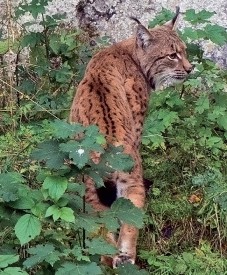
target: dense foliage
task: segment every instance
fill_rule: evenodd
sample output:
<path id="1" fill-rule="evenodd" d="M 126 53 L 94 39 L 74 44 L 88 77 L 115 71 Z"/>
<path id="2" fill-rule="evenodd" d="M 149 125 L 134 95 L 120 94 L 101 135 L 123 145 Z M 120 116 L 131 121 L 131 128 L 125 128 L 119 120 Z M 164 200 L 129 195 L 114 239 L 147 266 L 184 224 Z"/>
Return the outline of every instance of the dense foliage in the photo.
<path id="1" fill-rule="evenodd" d="M 17 9 L 15 15 L 16 24 L 24 14 L 30 14 L 31 21 L 22 25 L 22 32 L 14 41 L 8 31 L 8 37 L 4 36 L 4 29 L 0 42 L 1 67 L 0 118 L 0 237 L 0 274 L 98 274 L 227 274 L 227 238 L 226 234 L 227 188 L 226 154 L 227 134 L 227 96 L 226 87 L 227 73 L 216 64 L 204 57 L 202 46 L 204 42 L 222 45 L 227 41 L 226 29 L 209 22 L 213 12 L 202 11 L 197 13 L 193 10 L 186 11 L 184 18 L 189 24 L 180 34 L 188 45 L 189 57 L 195 65 L 195 71 L 186 82 L 178 87 L 172 87 L 152 94 L 143 136 L 142 153 L 144 164 L 145 177 L 153 183 L 149 190 L 145 217 L 143 212 L 133 206 L 130 201 L 123 199 L 116 200 L 108 211 L 97 216 L 83 200 L 85 190 L 82 180 L 85 175 L 91 176 L 100 188 L 103 184 L 103 177 L 115 169 L 130 170 L 133 164 L 130 158 L 122 153 L 122 148 L 115 148 L 108 145 L 95 126 L 70 125 L 66 122 L 75 86 L 80 80 L 87 62 L 98 47 L 102 46 L 102 40 L 97 41 L 97 47 L 90 47 L 88 38 L 85 34 L 62 23 L 63 16 L 58 14 L 50 16 L 44 14 L 49 0 L 33 0 L 29 3 L 22 3 Z M 138 264 L 145 269 L 140 270 L 135 266 L 127 265 L 114 271 L 102 266 L 99 260 L 101 255 L 113 255 L 117 250 L 105 241 L 107 230 L 118 231 L 120 220 L 142 228 L 139 244 Z M 173 16 L 170 11 L 163 9 L 161 13 L 151 22 L 150 26 L 164 22 Z M 98 165 L 89 158 L 92 149 L 101 153 L 101 161 Z M 39 25 L 38 31 L 33 31 L 34 22 Z M 80 138 L 73 140 L 75 134 Z M 21 61 L 23 55 L 28 56 Z M 8 61 L 13 58 L 13 64 Z"/>

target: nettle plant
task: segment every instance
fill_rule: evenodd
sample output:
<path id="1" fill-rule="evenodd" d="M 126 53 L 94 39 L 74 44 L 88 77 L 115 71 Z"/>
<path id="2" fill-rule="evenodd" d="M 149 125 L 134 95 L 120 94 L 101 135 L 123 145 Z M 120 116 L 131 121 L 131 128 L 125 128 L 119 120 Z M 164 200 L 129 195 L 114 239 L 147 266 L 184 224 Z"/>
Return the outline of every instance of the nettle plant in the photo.
<path id="1" fill-rule="evenodd" d="M 61 120 L 57 120 L 49 124 L 52 134 L 52 139 L 39 144 L 37 149 L 31 155 L 31 160 L 39 160 L 42 164 L 36 178 L 30 184 L 20 173 L 12 172 L 0 174 L 1 218 L 2 237 L 3 241 L 0 250 L 0 268 L 5 268 L 3 272 L 18 272 L 18 274 L 27 274 L 26 269 L 39 274 L 105 274 L 99 266 L 100 255 L 112 255 L 116 253 L 116 249 L 105 240 L 107 231 L 117 232 L 120 220 L 141 228 L 143 224 L 143 212 L 137 208 L 128 200 L 122 198 L 114 202 L 109 210 L 98 214 L 94 213 L 84 200 L 85 187 L 82 181 L 83 176 L 87 175 L 93 178 L 98 188 L 103 186 L 103 179 L 115 170 L 129 171 L 134 162 L 126 155 L 122 153 L 123 147 L 109 147 L 105 144 L 105 140 L 96 126 L 84 127 L 78 124 L 71 125 Z M 89 156 L 92 151 L 100 152 L 102 160 L 96 165 Z M 22 250 L 27 253 L 26 260 L 21 254 L 19 259 L 19 246 L 23 246 Z M 137 268 L 128 266 L 129 270 L 137 272 Z M 6 267 L 12 264 L 18 267 Z M 74 140 L 75 135 L 80 137 Z"/>

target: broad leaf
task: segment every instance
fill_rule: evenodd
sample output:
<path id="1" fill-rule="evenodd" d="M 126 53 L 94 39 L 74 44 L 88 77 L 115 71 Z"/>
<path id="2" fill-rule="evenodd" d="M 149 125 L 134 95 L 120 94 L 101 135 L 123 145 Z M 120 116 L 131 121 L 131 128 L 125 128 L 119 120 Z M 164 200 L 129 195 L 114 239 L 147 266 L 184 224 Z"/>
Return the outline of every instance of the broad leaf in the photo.
<path id="1" fill-rule="evenodd" d="M 99 188 L 103 186 L 104 186 L 104 182 L 103 178 L 99 175 L 99 171 L 95 170 L 92 170 L 89 166 L 89 170 L 88 168 L 85 172 L 85 174 L 92 178 L 95 183 L 96 187 Z"/>
<path id="2" fill-rule="evenodd" d="M 32 209 L 30 208 L 34 207 L 35 202 L 34 201 L 33 199 L 27 196 L 24 196 L 20 198 L 14 202 L 11 203 L 11 207 L 15 208 L 16 209 Z"/>
<path id="3" fill-rule="evenodd" d="M 149 22 L 149 28 L 152 28 L 156 26 L 157 25 L 161 25 L 172 19 L 174 15 L 173 12 L 165 8 L 162 8 L 161 12 L 157 15 L 156 16 L 153 20 Z"/>
<path id="4" fill-rule="evenodd" d="M 90 260 L 89 256 L 84 255 L 83 253 L 84 253 L 82 248 L 79 246 L 77 245 L 73 247 L 70 251 L 70 253 L 71 253 L 76 257 L 77 261 L 83 261 L 90 262 Z"/>
<path id="5" fill-rule="evenodd" d="M 70 142 L 60 144 L 60 150 L 64 152 L 68 152 L 69 153 L 69 157 L 78 168 L 83 168 L 89 160 L 90 158 L 90 154 L 89 156 L 90 151 L 91 150 L 87 148 L 82 146 L 81 143 L 80 143 L 76 141 L 68 141 Z"/>
<path id="6" fill-rule="evenodd" d="M 50 124 L 53 129 L 53 133 L 54 137 L 59 138 L 57 139 L 61 138 L 64 139 L 75 136 L 78 134 L 83 133 L 85 127 L 80 124 L 70 124 L 65 121 L 61 120 L 56 120 Z"/>
<path id="7" fill-rule="evenodd" d="M 75 219 L 74 212 L 71 208 L 67 207 L 63 207 L 61 208 L 55 205 L 52 205 L 47 209 L 45 217 L 53 216 L 54 221 L 58 220 L 60 218 L 65 221 L 70 222 L 75 222 Z"/>
<path id="8" fill-rule="evenodd" d="M 210 12 L 205 10 L 199 11 L 197 14 L 194 9 L 188 9 L 185 13 L 185 20 L 188 21 L 192 24 L 197 24 L 204 23 L 208 22 L 208 18 L 209 19 L 216 13 L 214 12 Z"/>
<path id="9" fill-rule="evenodd" d="M 45 217 L 53 216 L 53 220 L 55 221 L 59 219 L 61 214 L 60 213 L 60 209 L 57 205 L 53 205 L 49 207 L 46 212 Z"/>
<path id="10" fill-rule="evenodd" d="M 51 169 L 55 169 L 55 170 L 59 169 L 64 165 L 65 161 L 68 157 L 68 154 L 59 150 L 59 143 L 56 141 L 47 141 L 38 145 L 38 148 L 31 154 L 31 158 L 32 158 L 39 161 L 45 161 L 47 167 Z"/>
<path id="11" fill-rule="evenodd" d="M 209 99 L 207 96 L 208 95 L 201 95 L 198 100 L 197 99 L 195 111 L 199 113 L 200 114 L 202 114 L 205 110 L 209 109 L 209 104 L 210 106 Z"/>
<path id="12" fill-rule="evenodd" d="M 67 207 L 64 207 L 60 208 L 60 218 L 65 221 L 68 222 L 75 222 L 75 219 L 74 212 L 71 208 Z"/>
<path id="13" fill-rule="evenodd" d="M 0 185 L 6 183 L 10 185 L 12 184 L 13 186 L 13 184 L 24 183 L 25 181 L 21 174 L 16 172 L 7 172 L 9 173 L 4 173 L 0 174 Z"/>
<path id="14" fill-rule="evenodd" d="M 40 234 L 41 230 L 41 223 L 39 219 L 33 215 L 29 214 L 26 214 L 20 218 L 17 222 L 15 226 L 15 233 L 21 244 L 22 245 L 26 244 L 27 243 L 31 240 L 33 239 Z"/>
<path id="15" fill-rule="evenodd" d="M 149 273 L 148 272 L 144 270 L 140 270 L 136 265 L 129 264 L 125 264 L 117 268 L 117 274 L 120 275 L 130 275 L 128 274 L 133 275 L 149 275 Z"/>
<path id="16" fill-rule="evenodd" d="M 0 255 L 0 268 L 4 268 L 18 261 L 19 259 L 19 255 Z"/>
<path id="17" fill-rule="evenodd" d="M 0 174 L 0 197 L 3 201 L 7 202 L 12 201 L 17 201 L 15 200 L 19 199 L 19 190 L 20 188 L 27 189 L 27 187 L 22 185 L 21 183 L 25 182 L 21 174 L 14 172 L 8 172 L 10 173 L 6 173 Z"/>
<path id="18" fill-rule="evenodd" d="M 0 271 L 0 275 L 28 275 L 28 273 L 20 268 L 18 267 L 9 267 L 7 268 L 2 271 Z"/>
<path id="19" fill-rule="evenodd" d="M 117 249 L 112 245 L 108 243 L 108 242 L 101 238 L 93 238 L 91 241 L 87 240 L 86 244 L 88 248 L 89 254 L 94 255 L 98 254 L 99 255 L 113 255 L 117 253 Z"/>
<path id="20" fill-rule="evenodd" d="M 206 25 L 204 29 L 206 33 L 207 38 L 209 39 L 216 44 L 221 46 L 225 44 L 227 40 L 227 33 L 225 28 L 218 25 L 213 25 L 210 24 Z"/>
<path id="21" fill-rule="evenodd" d="M 130 155 L 125 154 L 123 151 L 123 147 L 121 146 L 116 147 L 111 145 L 109 145 L 102 156 L 101 159 L 100 163 L 97 166 L 97 168 L 100 172 L 99 167 L 102 169 L 100 170 L 107 171 L 107 173 L 109 168 L 109 172 L 117 171 L 129 171 L 133 168 L 134 164 L 134 162 Z"/>
<path id="22" fill-rule="evenodd" d="M 79 228 L 83 228 L 87 231 L 92 233 L 98 231 L 100 227 L 100 223 L 99 225 L 97 221 L 98 219 L 95 217 L 91 217 L 93 216 L 83 214 L 83 215 L 78 216 L 76 220 L 76 227 Z"/>
<path id="23" fill-rule="evenodd" d="M 144 212 L 140 209 L 134 206 L 132 202 L 130 200 L 123 198 L 119 198 L 112 204 L 110 212 L 111 213 L 116 217 L 122 221 L 122 222 L 136 226 L 138 228 L 142 228 L 143 224 L 143 222 Z"/>
<path id="24" fill-rule="evenodd" d="M 48 176 L 44 181 L 43 186 L 42 184 L 43 189 L 48 190 L 48 193 L 51 199 L 55 200 L 53 201 L 58 201 L 62 196 L 65 192 L 67 188 L 68 184 L 68 182 L 66 178 L 58 176 Z"/>
<path id="25" fill-rule="evenodd" d="M 92 262 L 93 263 L 88 263 L 85 265 L 81 265 L 73 263 L 67 262 L 69 263 L 64 263 L 61 268 L 59 268 L 55 274 L 56 275 L 94 275 L 102 275 L 103 273 L 101 269 L 96 263 Z"/>
<path id="26" fill-rule="evenodd" d="M 53 266 L 54 263 L 60 259 L 59 257 L 61 254 L 60 252 L 56 251 L 53 245 L 51 244 L 47 244 L 43 245 L 38 245 L 35 247 L 29 248 L 27 252 L 33 256 L 28 257 L 23 263 L 23 264 L 26 268 L 30 268 L 44 261 L 51 264 Z"/>

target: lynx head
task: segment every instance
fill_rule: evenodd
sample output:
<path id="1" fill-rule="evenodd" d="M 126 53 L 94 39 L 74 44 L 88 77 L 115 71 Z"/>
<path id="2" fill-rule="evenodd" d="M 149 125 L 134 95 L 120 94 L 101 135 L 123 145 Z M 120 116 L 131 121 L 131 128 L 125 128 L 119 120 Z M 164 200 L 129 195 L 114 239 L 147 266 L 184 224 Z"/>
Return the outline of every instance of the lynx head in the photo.
<path id="1" fill-rule="evenodd" d="M 184 81 L 187 76 L 192 70 L 192 66 L 187 59 L 186 52 L 186 46 L 181 40 L 177 34 L 175 30 L 175 26 L 179 15 L 179 9 L 177 6 L 176 14 L 172 20 L 161 26 L 158 26 L 154 28 L 149 30 L 142 25 L 137 19 L 133 18 L 138 24 L 136 36 L 136 48 L 135 53 L 140 64 L 142 70 L 150 85 L 153 89 L 157 89 L 163 86 L 167 86 L 176 84 Z"/>

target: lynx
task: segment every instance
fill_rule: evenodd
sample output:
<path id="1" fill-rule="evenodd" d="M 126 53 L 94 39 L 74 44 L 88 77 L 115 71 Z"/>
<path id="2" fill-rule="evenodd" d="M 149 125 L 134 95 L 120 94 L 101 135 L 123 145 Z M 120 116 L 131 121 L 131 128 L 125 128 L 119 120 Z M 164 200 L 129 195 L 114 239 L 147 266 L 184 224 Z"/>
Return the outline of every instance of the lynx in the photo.
<path id="1" fill-rule="evenodd" d="M 116 171 L 107 181 L 107 196 L 113 197 L 112 192 L 116 192 L 116 198 L 123 197 L 129 199 L 137 208 L 143 208 L 145 200 L 145 190 L 143 182 L 143 176 L 140 153 L 139 150 L 140 146 L 142 129 L 149 98 L 150 91 L 159 89 L 161 86 L 170 85 L 184 81 L 193 68 L 187 59 L 186 54 L 186 46 L 180 39 L 175 31 L 175 26 L 179 13 L 179 7 L 173 19 L 163 25 L 148 29 L 139 22 L 136 18 L 132 18 L 137 22 L 137 30 L 135 36 L 101 50 L 91 60 L 88 65 L 83 79 L 79 85 L 71 107 L 70 118 L 70 122 L 76 122 L 81 123 L 85 126 L 93 124 L 97 125 L 105 136 L 107 141 L 115 146 L 123 145 L 125 153 L 130 155 L 134 161 L 134 168 L 130 173 Z M 138 235 L 138 229 L 128 224 L 122 224 L 120 230 L 116 246 L 119 252 L 112 258 L 112 266 L 116 267 L 121 264 L 128 262 L 134 264 L 136 256 L 136 247 Z M 86 178 L 85 182 L 86 186 L 86 201 L 91 204 L 95 211 L 104 211 L 107 207 L 100 198 L 100 193 L 95 187 L 94 183 L 91 178 Z M 114 243 L 113 237 L 110 237 Z"/>

